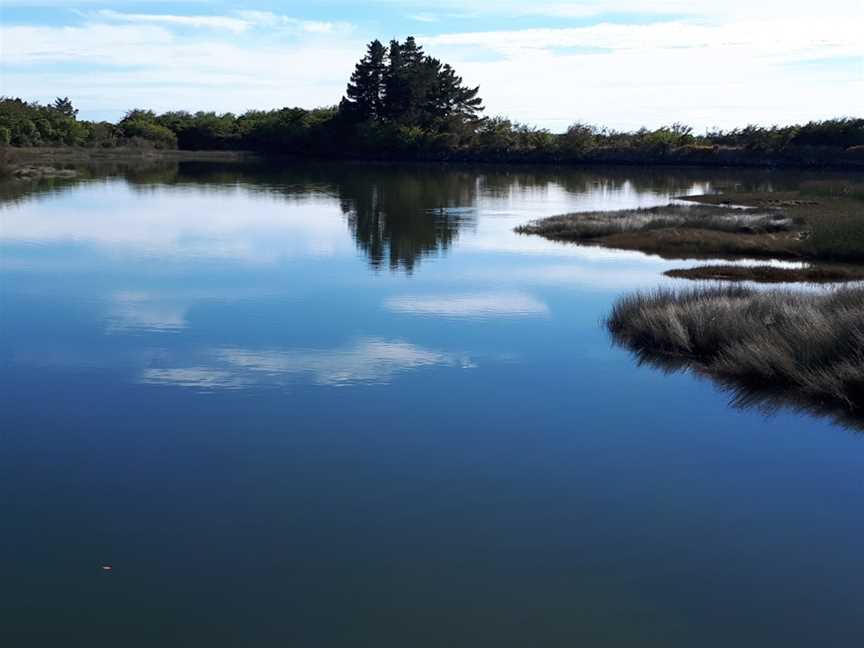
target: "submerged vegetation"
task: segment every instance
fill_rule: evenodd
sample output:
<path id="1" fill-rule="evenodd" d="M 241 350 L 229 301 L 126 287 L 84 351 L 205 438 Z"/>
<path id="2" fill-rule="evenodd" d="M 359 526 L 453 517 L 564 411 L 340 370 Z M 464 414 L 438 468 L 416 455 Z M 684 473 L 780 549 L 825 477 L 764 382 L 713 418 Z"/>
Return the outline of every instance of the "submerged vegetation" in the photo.
<path id="1" fill-rule="evenodd" d="M 393 39 L 388 45 L 372 40 L 348 82 L 345 95 L 338 105 L 310 109 L 290 107 L 273 110 L 250 110 L 240 115 L 231 113 L 171 111 L 160 114 L 142 107 L 131 110 L 117 123 L 78 120 L 77 110 L 67 97 L 46 105 L 15 98 L 0 98 L 0 144 L 18 147 L 73 146 L 95 149 L 121 147 L 196 150 L 245 150 L 282 155 L 511 162 L 579 162 L 750 165 L 783 164 L 803 166 L 839 165 L 864 168 L 864 118 L 841 118 L 780 127 L 749 126 L 729 131 L 712 130 L 700 135 L 681 123 L 627 133 L 577 122 L 560 134 L 497 116 L 481 117 L 484 110 L 478 87 L 469 87 L 450 65 L 426 54 L 411 36 L 402 42 Z"/>
<path id="2" fill-rule="evenodd" d="M 818 293 L 799 291 L 761 291 L 736 287 L 721 287 L 678 291 L 662 290 L 625 296 L 615 304 L 606 324 L 615 341 L 636 353 L 639 359 L 669 369 L 691 368 L 708 375 L 734 391 L 738 402 L 774 405 L 787 402 L 809 409 L 830 410 L 846 419 L 864 421 L 864 288 L 854 288 Z"/>

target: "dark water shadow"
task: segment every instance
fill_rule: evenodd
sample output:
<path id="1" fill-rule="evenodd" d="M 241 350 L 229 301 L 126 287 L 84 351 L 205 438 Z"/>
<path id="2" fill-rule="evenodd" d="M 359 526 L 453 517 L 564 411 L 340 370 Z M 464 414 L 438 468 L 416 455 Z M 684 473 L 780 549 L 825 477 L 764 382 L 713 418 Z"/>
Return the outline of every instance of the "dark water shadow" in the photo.
<path id="1" fill-rule="evenodd" d="M 717 376 L 697 360 L 689 357 L 654 352 L 643 348 L 634 347 L 613 334 L 612 339 L 614 345 L 629 351 L 639 366 L 647 366 L 669 375 L 688 372 L 700 379 L 708 381 L 729 397 L 729 406 L 739 410 L 755 410 L 767 417 L 773 416 L 781 411 L 786 410 L 819 418 L 827 418 L 840 427 L 853 433 L 864 433 L 864 399 L 850 406 L 841 405 L 834 401 L 816 398 L 795 388 L 763 382 L 746 381 Z"/>

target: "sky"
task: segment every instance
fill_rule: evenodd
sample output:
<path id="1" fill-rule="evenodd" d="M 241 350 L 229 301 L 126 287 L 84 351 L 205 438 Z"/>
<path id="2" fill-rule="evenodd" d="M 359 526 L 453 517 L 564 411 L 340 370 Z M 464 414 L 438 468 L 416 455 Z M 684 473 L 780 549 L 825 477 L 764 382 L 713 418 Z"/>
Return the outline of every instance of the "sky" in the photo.
<path id="1" fill-rule="evenodd" d="M 563 2 L 552 0 L 362 0 L 244 0 L 0 0 L 0 94 L 45 102 L 57 96 L 70 96 L 83 118 L 115 121 L 131 108 L 206 110 L 240 112 L 289 106 L 313 107 L 338 104 L 353 67 L 370 40 L 415 36 L 428 53 L 452 64 L 468 84 L 480 86 L 487 113 L 560 132 L 576 120 L 624 130 L 684 122 L 701 132 L 708 128 L 797 123 L 839 116 L 864 116 L 864 0 L 659 0 L 652 2 L 621 0 Z"/>

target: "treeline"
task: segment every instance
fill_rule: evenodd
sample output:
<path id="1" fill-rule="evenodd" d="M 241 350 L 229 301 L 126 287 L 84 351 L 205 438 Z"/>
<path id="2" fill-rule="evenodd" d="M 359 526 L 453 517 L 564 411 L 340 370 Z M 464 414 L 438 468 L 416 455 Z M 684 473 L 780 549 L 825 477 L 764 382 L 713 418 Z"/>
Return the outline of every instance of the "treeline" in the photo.
<path id="1" fill-rule="evenodd" d="M 160 114 L 144 109 L 131 110 L 118 123 L 78 121 L 77 111 L 67 97 L 46 105 L 10 98 L 0 98 L 0 144 L 19 146 L 139 147 L 194 150 L 247 150 L 275 154 L 396 159 L 574 162 L 670 162 L 728 164 L 864 164 L 864 118 L 841 118 L 783 127 L 750 126 L 729 131 L 713 130 L 697 136 L 690 127 L 676 123 L 662 128 L 623 132 L 576 122 L 560 135 L 501 117 L 483 117 L 479 88 L 467 87 L 451 66 L 425 54 L 412 37 L 403 42 L 393 40 L 387 46 L 376 40 L 369 44 L 365 55 L 357 64 L 340 105 L 316 109 L 288 108 L 265 111 L 253 110 L 240 115 L 229 113 L 172 111 Z"/>

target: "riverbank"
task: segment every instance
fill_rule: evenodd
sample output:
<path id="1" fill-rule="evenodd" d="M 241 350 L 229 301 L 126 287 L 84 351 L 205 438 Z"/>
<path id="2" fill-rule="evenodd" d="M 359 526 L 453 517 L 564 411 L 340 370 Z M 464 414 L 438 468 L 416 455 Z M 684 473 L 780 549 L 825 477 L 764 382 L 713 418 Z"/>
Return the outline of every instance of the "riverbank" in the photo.
<path id="1" fill-rule="evenodd" d="M 237 162 L 258 159 L 255 154 L 245 151 L 192 151 L 129 147 L 105 148 L 62 147 L 0 147 L 0 178 L 12 179 L 61 178 L 73 178 L 78 176 L 82 167 L 96 166 L 107 164 L 129 164 L 167 162 L 210 161 L 215 162 Z"/>
<path id="2" fill-rule="evenodd" d="M 679 166 L 747 168 L 785 168 L 864 171 L 864 146 L 843 147 L 817 146 L 798 146 L 777 150 L 762 150 L 739 146 L 688 144 L 680 146 L 645 148 L 618 146 L 599 146 L 583 151 L 573 151 L 552 146 L 520 149 L 489 149 L 481 147 L 468 147 L 440 150 L 417 151 L 407 150 L 381 151 L 361 151 L 345 154 L 330 154 L 335 157 L 392 161 L 415 161 L 524 164 L 606 165 L 615 166 Z"/>
<path id="3" fill-rule="evenodd" d="M 281 160 L 340 161 L 396 163 L 445 163 L 515 165 L 615 166 L 741 168 L 763 169 L 776 168 L 864 171 L 864 146 L 837 146 L 791 145 L 775 150 L 736 145 L 694 144 L 654 146 L 642 145 L 597 145 L 586 148 L 574 147 L 568 143 L 567 136 L 539 132 L 532 138 L 523 132 L 507 145 L 500 142 L 447 146 L 395 143 L 380 146 L 351 144 L 344 137 L 316 142 L 304 138 L 302 145 L 268 146 L 258 141 L 231 145 L 214 142 L 212 148 L 168 148 L 145 146 L 114 146 L 102 147 L 72 146 L 34 147 L 3 146 L 4 155 L 17 159 L 69 164 L 124 160 L 208 160 L 231 161 L 255 156 Z"/>

